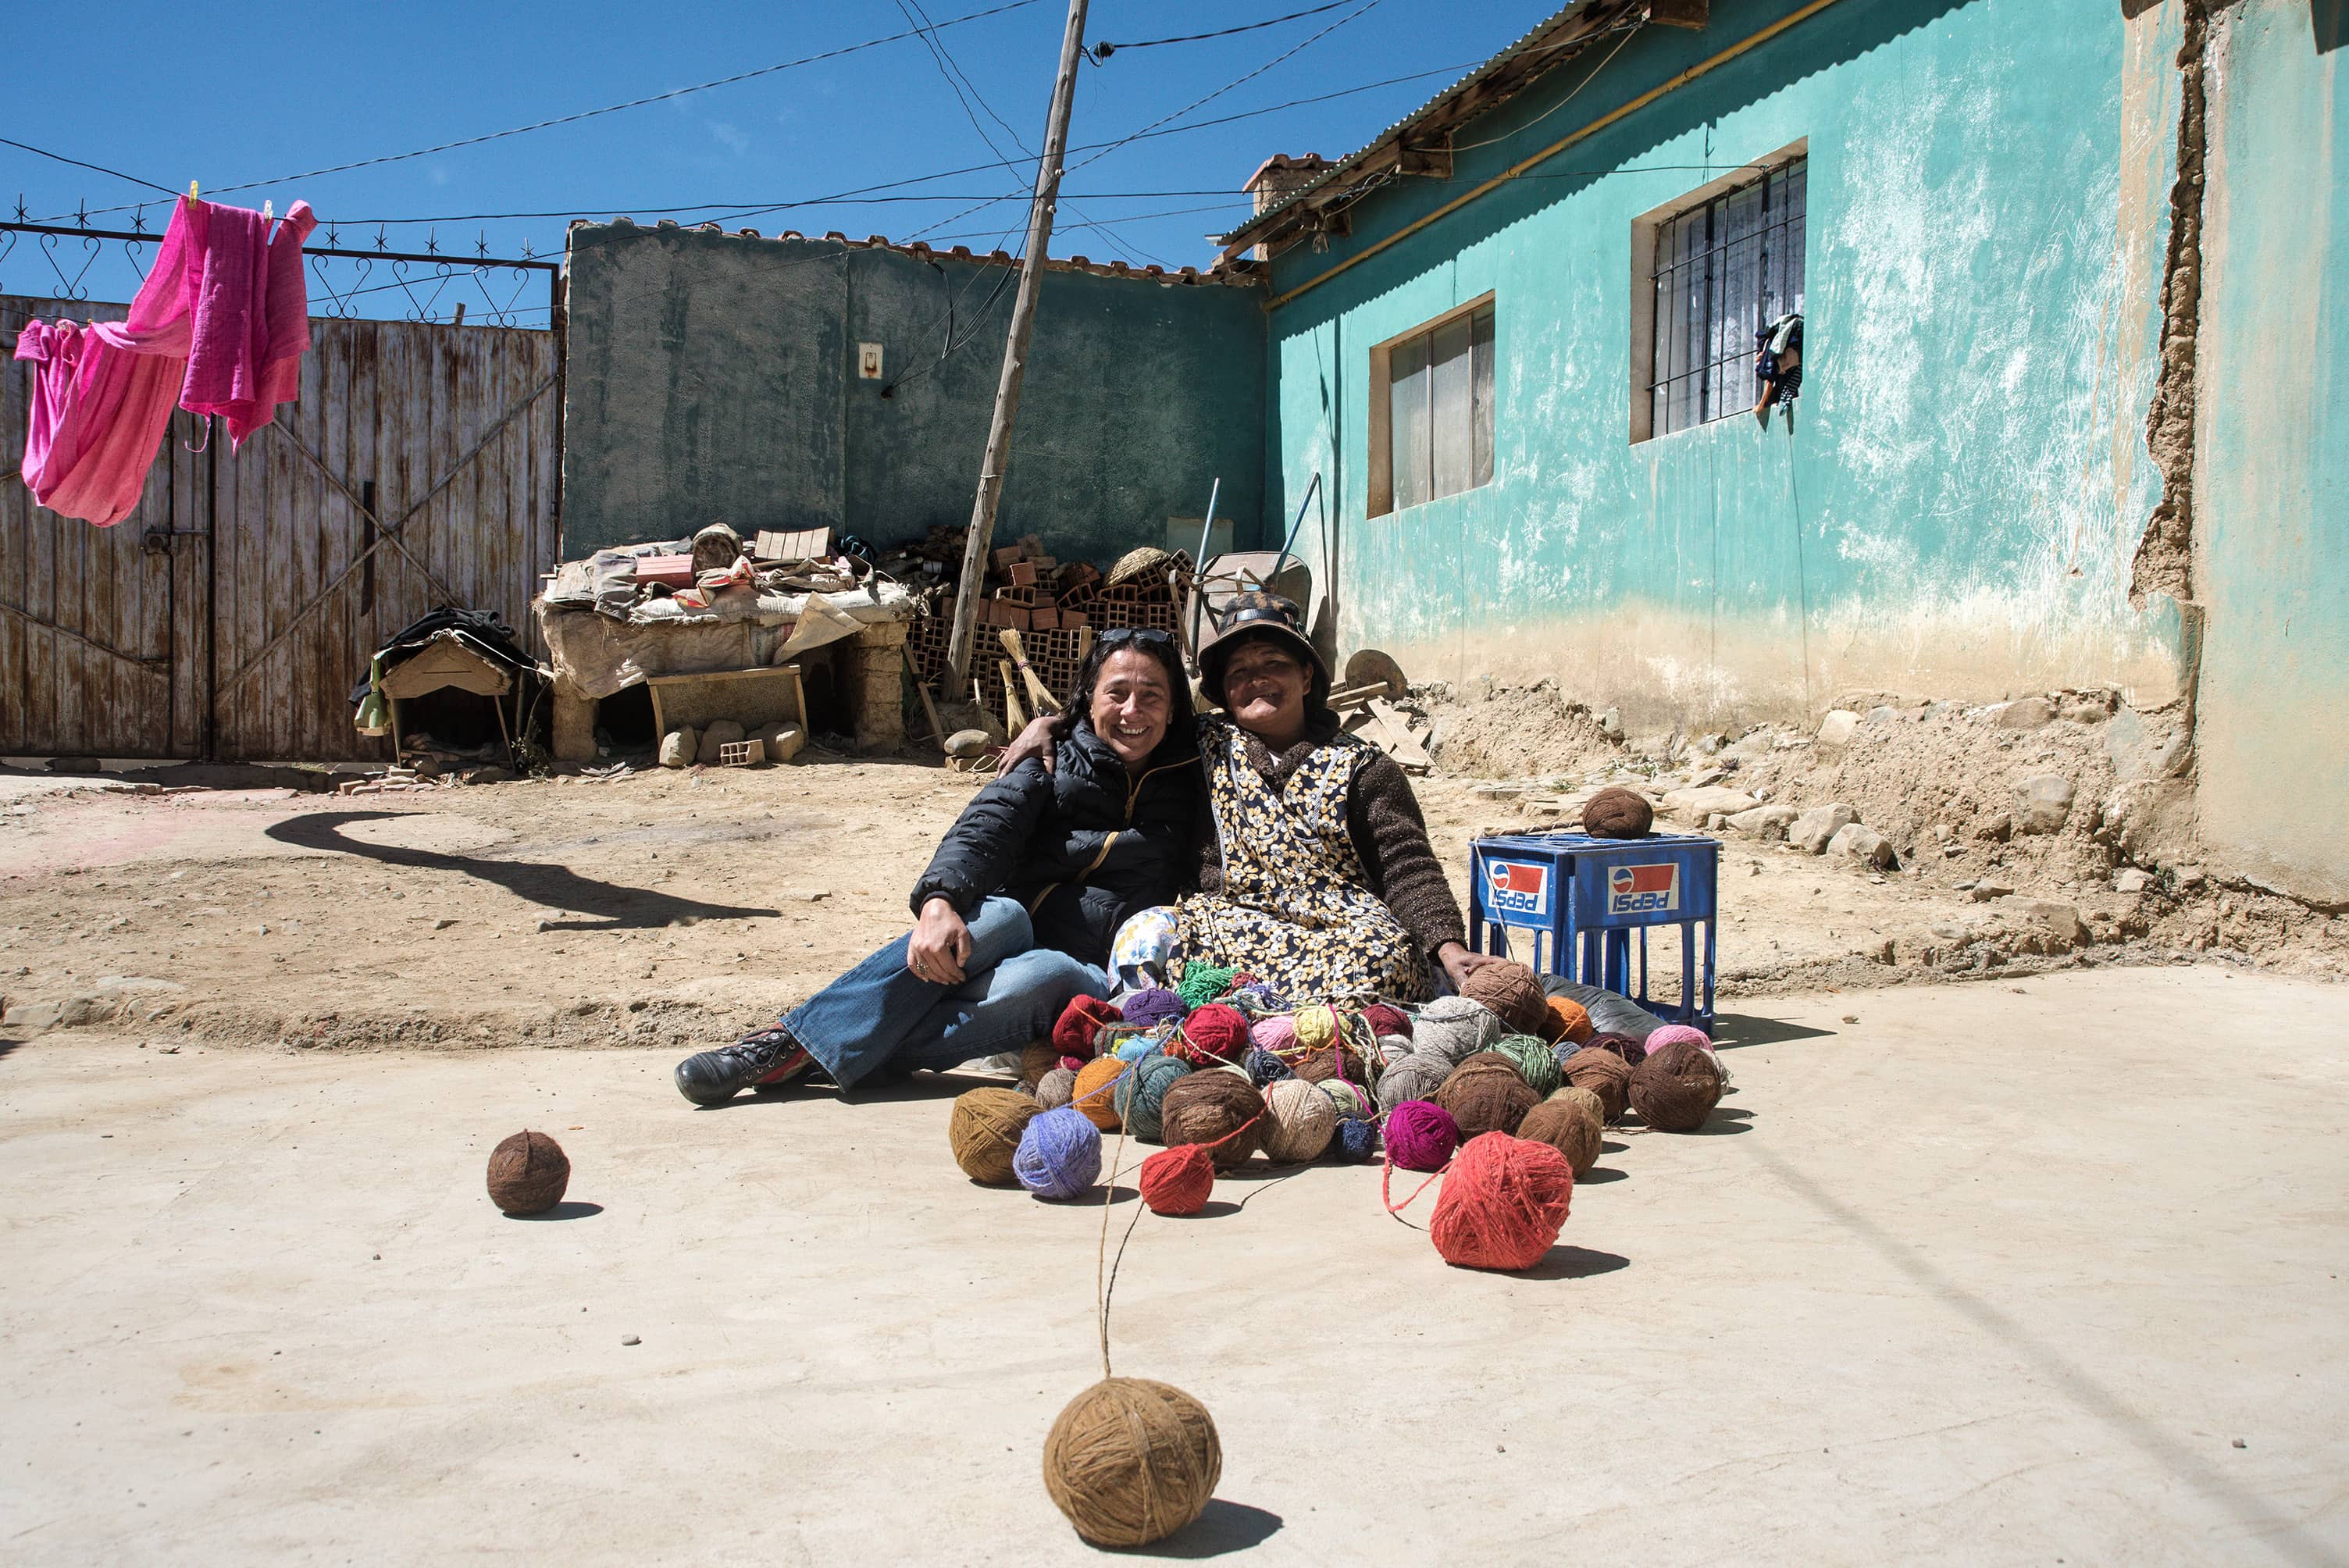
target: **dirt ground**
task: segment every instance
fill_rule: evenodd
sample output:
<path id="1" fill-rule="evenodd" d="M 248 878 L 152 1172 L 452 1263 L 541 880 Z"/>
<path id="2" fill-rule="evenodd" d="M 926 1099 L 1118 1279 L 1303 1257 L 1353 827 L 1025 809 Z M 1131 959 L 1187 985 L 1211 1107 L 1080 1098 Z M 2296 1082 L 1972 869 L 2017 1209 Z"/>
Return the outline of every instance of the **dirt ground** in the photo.
<path id="1" fill-rule="evenodd" d="M 1615 1130 L 1548 1259 L 1523 1276 L 1447 1269 L 1421 1232 L 1433 1195 L 1387 1219 L 1375 1168 L 1247 1166 L 1197 1221 L 1148 1216 L 1116 1182 L 1112 1243 L 1139 1212 L 1114 1292 L 1115 1367 L 1185 1387 L 1217 1421 L 1226 1461 L 1210 1511 L 1160 1555 L 1323 1563 L 2327 1563 L 2349 1559 L 2342 1264 L 2348 1071 L 2333 986 L 2201 965 L 1747 1000 L 1721 1028 L 1737 1086 L 1702 1137 Z M 855 1105 L 808 1091 L 696 1112 L 667 1087 L 670 1049 L 316 1052 L 224 1048 L 207 1034 L 120 1026 L 1 1036 L 0 1553 L 10 1563 L 471 1562 L 1040 1564 L 1094 1561 L 1050 1506 L 1038 1475 L 1043 1432 L 1098 1370 L 1092 1305 L 1101 1213 L 970 1185 L 947 1159 L 943 1121 L 960 1077 L 925 1077 Z M 481 1191 L 488 1148 L 523 1125 L 552 1131 L 574 1161 L 568 1200 L 553 1222 L 505 1220 Z M 285 899 L 310 877 L 388 897 L 339 856 L 236 861 Z M 276 903 L 171 928 L 181 954 L 240 965 L 233 923 L 288 921 Z M 462 963 L 473 986 L 506 985 L 449 938 L 464 924 L 396 947 L 419 973 Z M 552 969 L 646 944 L 511 928 Z M 249 845 L 283 803 L 254 802 L 180 823 Z M 825 833 L 792 824 L 753 845 L 781 883 Z M 674 878 L 716 901 L 736 841 L 709 838 Z M 542 790 L 530 843 L 580 831 L 573 789 Z M 752 921 L 754 953 L 792 950 L 832 916 Z M 858 820 L 888 817 L 915 779 L 879 769 Z M 431 871 L 467 911 L 498 908 L 464 871 Z M 669 815 L 715 796 L 661 786 Z"/>

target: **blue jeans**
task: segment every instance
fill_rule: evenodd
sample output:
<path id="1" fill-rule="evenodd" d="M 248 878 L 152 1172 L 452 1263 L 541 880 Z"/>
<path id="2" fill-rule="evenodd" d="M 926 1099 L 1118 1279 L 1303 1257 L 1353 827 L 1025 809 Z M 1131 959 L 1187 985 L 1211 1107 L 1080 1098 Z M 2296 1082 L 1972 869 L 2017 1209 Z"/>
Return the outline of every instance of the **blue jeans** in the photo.
<path id="1" fill-rule="evenodd" d="M 1018 1048 L 1048 1036 L 1060 1014 L 1075 995 L 1106 997 L 1110 988 L 1105 972 L 1061 952 L 1035 946 L 1030 916 L 1014 899 L 989 897 L 968 923 L 972 945 L 961 985 L 945 985 L 920 979 L 907 968 L 909 936 L 899 936 L 785 1016 L 781 1022 L 844 1090 L 885 1065 L 904 1070 L 944 1070 L 968 1060 Z"/>

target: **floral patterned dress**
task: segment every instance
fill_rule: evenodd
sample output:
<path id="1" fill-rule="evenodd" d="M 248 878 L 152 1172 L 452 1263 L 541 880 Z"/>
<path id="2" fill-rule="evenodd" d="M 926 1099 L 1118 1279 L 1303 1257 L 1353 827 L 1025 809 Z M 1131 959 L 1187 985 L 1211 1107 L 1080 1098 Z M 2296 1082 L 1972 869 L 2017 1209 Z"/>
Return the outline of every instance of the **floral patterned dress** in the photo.
<path id="1" fill-rule="evenodd" d="M 1245 972 L 1298 1000 L 1425 1000 L 1431 993 L 1427 965 L 1403 926 L 1367 886 L 1367 879 L 1347 829 L 1346 810 L 1351 779 L 1374 752 L 1361 739 L 1342 732 L 1316 749 L 1278 790 L 1250 763 L 1246 732 L 1224 720 L 1202 719 L 1199 744 L 1224 863 L 1224 892 L 1184 898 L 1177 909 L 1178 948 L 1185 959 Z"/>

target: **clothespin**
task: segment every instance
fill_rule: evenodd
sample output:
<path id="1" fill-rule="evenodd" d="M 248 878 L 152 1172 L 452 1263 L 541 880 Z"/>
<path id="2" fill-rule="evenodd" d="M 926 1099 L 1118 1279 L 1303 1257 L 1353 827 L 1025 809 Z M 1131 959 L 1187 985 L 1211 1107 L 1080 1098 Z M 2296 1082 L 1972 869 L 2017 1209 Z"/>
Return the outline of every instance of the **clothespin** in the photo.
<path id="1" fill-rule="evenodd" d="M 189 186 L 188 198 L 191 202 L 199 200 L 199 186 L 197 181 L 191 180 Z"/>
<path id="2" fill-rule="evenodd" d="M 274 200 L 264 201 L 263 215 L 265 223 L 274 220 Z"/>

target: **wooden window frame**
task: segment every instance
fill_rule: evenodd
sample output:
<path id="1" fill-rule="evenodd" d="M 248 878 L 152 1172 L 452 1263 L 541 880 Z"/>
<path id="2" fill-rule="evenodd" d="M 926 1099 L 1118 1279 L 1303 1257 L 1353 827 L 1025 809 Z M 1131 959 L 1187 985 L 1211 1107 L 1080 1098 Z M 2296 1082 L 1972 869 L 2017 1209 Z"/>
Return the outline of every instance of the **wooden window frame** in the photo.
<path id="1" fill-rule="evenodd" d="M 1395 513 L 1392 454 L 1392 356 L 1394 349 L 1436 333 L 1486 308 L 1495 308 L 1494 354 L 1495 390 L 1500 383 L 1496 291 L 1491 290 L 1373 346 L 1369 352 L 1368 500 L 1366 516 L 1380 517 Z M 1451 494 L 1464 494 L 1492 482 L 1488 480 Z M 1493 439 L 1497 442 L 1497 415 L 1495 410 Z"/>

